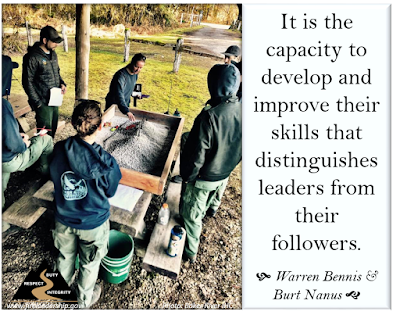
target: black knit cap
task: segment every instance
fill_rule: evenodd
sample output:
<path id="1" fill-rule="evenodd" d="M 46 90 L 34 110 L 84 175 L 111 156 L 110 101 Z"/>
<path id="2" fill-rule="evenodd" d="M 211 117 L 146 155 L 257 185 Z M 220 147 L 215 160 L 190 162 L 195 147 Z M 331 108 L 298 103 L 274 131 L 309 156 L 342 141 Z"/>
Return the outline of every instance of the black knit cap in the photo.
<path id="1" fill-rule="evenodd" d="M 49 26 L 45 26 L 45 27 L 41 29 L 40 36 L 41 42 L 43 38 L 46 38 L 47 40 L 51 40 L 52 42 L 59 43 L 63 41 L 63 38 L 59 36 L 58 32 L 53 27 Z"/>

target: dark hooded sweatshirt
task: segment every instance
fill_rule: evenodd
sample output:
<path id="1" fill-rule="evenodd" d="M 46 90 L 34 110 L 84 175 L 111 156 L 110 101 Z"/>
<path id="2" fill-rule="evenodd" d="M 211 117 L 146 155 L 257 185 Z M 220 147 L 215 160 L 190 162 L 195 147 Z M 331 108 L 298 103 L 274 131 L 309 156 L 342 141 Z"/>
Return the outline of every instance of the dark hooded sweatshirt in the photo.
<path id="1" fill-rule="evenodd" d="M 2 98 L 2 163 L 11 161 L 14 157 L 23 152 L 27 149 L 26 145 L 23 141 L 19 131 L 19 127 L 17 122 L 14 116 L 14 113 L 11 105 L 6 99 Z M 3 55 L 2 62 L 2 96 L 9 95 L 11 85 L 12 71 L 15 66 L 12 64 L 17 64 L 12 62 L 10 57 Z"/>
<path id="2" fill-rule="evenodd" d="M 180 169 L 180 173 L 184 182 L 189 182 L 200 180 L 215 182 L 227 178 L 242 158 L 242 127 L 241 104 L 235 95 L 238 90 L 240 82 L 240 74 L 238 69 L 233 65 L 215 65 L 210 71 L 208 75 L 208 86 L 211 98 L 207 103 L 211 105 L 206 107 L 196 118 L 193 126 L 185 145 L 181 156 Z"/>
<path id="3" fill-rule="evenodd" d="M 116 191 L 120 180 L 122 176 L 118 164 L 112 156 L 101 148 L 96 142 L 91 145 L 83 140 L 78 135 L 56 144 L 54 148 L 54 156 L 50 166 L 50 174 L 55 187 L 55 195 L 56 209 L 55 216 L 56 220 L 65 225 L 74 228 L 86 230 L 96 228 L 105 222 L 110 217 L 110 205 L 108 199 L 114 195 Z"/>

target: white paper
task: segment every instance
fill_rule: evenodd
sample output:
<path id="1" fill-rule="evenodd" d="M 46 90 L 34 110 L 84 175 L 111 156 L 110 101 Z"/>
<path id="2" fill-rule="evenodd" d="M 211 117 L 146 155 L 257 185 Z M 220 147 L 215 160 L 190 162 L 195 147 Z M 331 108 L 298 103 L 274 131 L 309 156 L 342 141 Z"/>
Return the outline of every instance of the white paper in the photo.
<path id="1" fill-rule="evenodd" d="M 62 106 L 63 96 L 61 88 L 58 88 L 54 87 L 50 89 L 50 95 L 49 106 Z"/>
<path id="2" fill-rule="evenodd" d="M 135 188 L 119 184 L 116 193 L 112 198 L 108 198 L 111 205 L 132 212 L 137 202 L 142 195 L 143 191 Z"/>

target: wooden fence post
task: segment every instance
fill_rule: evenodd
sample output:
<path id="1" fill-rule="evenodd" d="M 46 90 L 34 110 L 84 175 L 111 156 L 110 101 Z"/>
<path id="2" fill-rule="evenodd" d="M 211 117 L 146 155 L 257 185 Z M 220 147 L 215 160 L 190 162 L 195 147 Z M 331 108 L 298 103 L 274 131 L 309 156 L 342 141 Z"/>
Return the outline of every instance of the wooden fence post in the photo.
<path id="1" fill-rule="evenodd" d="M 174 73 L 178 73 L 180 64 L 181 62 L 181 57 L 183 48 L 183 44 L 184 40 L 181 38 L 180 37 L 177 41 L 175 49 L 175 58 L 173 66 L 173 71 Z"/>
<path id="2" fill-rule="evenodd" d="M 193 24 L 193 14 L 191 14 L 191 19 L 190 28 L 192 28 Z"/>
<path id="3" fill-rule="evenodd" d="M 236 29 L 240 30 L 241 26 L 241 21 L 239 21 L 238 28 Z"/>
<path id="4" fill-rule="evenodd" d="M 64 25 L 62 25 L 62 29 L 63 43 L 63 47 L 65 52 L 68 52 L 68 42 L 66 30 L 66 26 Z"/>
<path id="5" fill-rule="evenodd" d="M 129 57 L 130 45 L 129 36 L 130 34 L 130 30 L 126 28 L 125 31 L 125 45 L 124 58 L 124 62 L 128 62 Z"/>
<path id="6" fill-rule="evenodd" d="M 183 20 L 183 14 L 182 12 L 181 17 L 180 24 L 182 24 Z"/>
<path id="7" fill-rule="evenodd" d="M 29 25 L 29 23 L 27 20 L 26 22 L 27 37 L 28 41 L 28 46 L 33 46 L 34 43 L 33 42 L 31 31 L 31 29 Z"/>

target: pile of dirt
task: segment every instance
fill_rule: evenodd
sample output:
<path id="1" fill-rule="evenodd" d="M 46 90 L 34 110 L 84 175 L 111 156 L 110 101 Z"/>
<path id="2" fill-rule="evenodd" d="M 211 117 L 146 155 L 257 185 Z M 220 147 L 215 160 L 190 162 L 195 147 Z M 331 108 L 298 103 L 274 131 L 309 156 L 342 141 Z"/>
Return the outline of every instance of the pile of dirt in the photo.
<path id="1" fill-rule="evenodd" d="M 99 302 L 91 308 L 96 309 L 166 309 L 174 307 L 189 308 L 220 308 L 241 309 L 241 257 L 242 253 L 241 222 L 241 169 L 240 164 L 231 175 L 221 206 L 215 217 L 206 217 L 203 221 L 203 228 L 197 262 L 191 264 L 183 261 L 180 275 L 177 280 L 172 280 L 164 276 L 154 273 L 149 273 L 142 269 L 142 258 L 134 255 L 129 276 L 127 280 L 120 284 L 109 284 L 100 279 L 98 281 L 103 287 Z M 54 261 L 57 254 L 53 244 L 51 230 L 53 219 L 47 211 L 31 228 L 21 231 L 17 234 L 9 237 L 3 244 L 2 259 L 2 307 L 6 308 L 29 272 L 37 269 L 45 259 L 50 265 Z M 21 197 L 30 187 L 38 175 L 30 170 L 22 172 L 13 173 L 6 191 L 6 208 Z M 151 233 L 156 221 L 158 212 L 165 196 L 154 196 L 145 218 L 146 227 Z M 76 133 L 68 121 L 65 128 L 55 136 L 57 142 Z"/>

